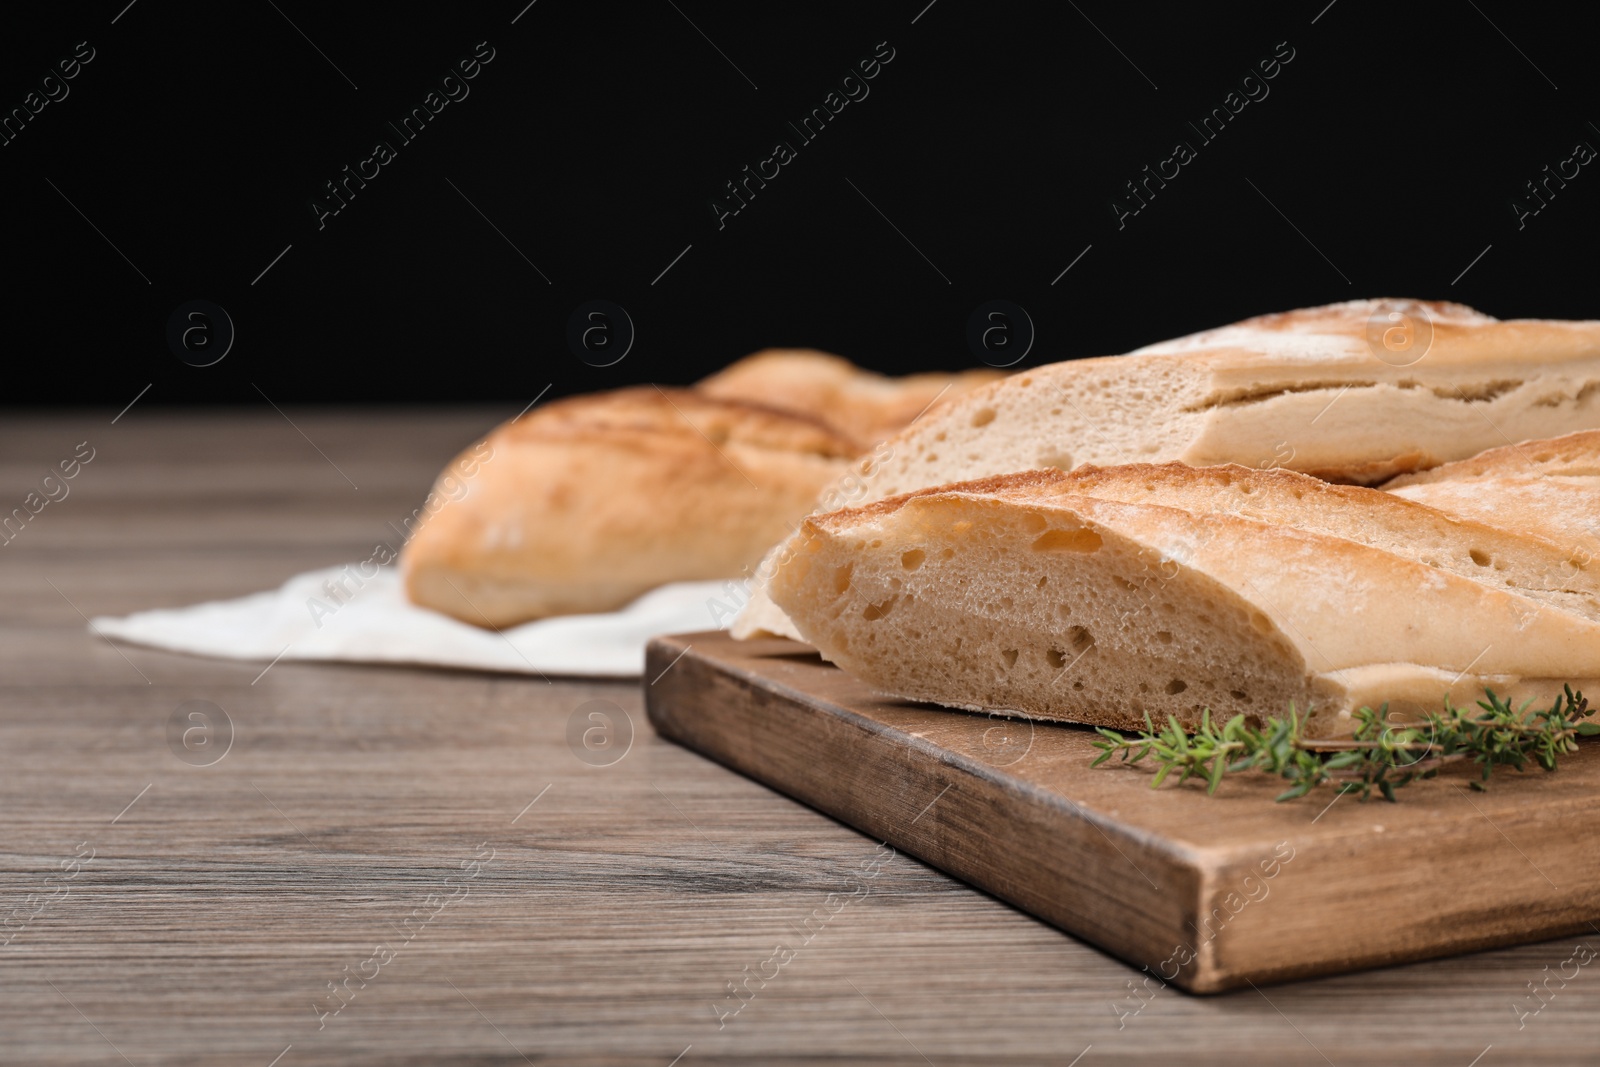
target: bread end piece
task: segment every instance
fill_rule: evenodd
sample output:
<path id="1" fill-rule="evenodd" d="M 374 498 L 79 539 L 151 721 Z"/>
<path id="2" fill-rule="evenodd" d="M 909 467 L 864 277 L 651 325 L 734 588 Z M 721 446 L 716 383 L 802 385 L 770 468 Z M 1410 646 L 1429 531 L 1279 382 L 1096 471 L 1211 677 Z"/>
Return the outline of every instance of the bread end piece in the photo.
<path id="1" fill-rule="evenodd" d="M 1070 508 L 1034 509 L 983 496 L 984 481 L 1015 487 L 1025 476 L 1009 476 L 935 490 L 809 519 L 792 538 L 768 590 L 804 638 L 839 666 L 891 694 L 973 710 L 1000 710 L 1037 718 L 1132 730 L 1173 717 L 1188 728 L 1199 724 L 1204 708 L 1224 717 L 1242 713 L 1257 720 L 1295 708 L 1312 712 L 1320 729 L 1337 694 L 1306 665 L 1268 617 L 1234 593 L 1135 539 Z"/>

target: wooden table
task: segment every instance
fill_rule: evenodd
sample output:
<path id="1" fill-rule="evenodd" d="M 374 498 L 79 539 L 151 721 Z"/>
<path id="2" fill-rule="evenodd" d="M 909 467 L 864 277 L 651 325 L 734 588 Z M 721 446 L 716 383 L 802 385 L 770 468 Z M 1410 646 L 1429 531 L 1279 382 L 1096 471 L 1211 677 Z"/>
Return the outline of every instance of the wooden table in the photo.
<path id="1" fill-rule="evenodd" d="M 768 961 L 834 893 L 851 893 L 878 843 L 651 734 L 635 685 L 414 670 L 214 661 L 108 644 L 87 632 L 84 617 L 245 594 L 312 567 L 364 558 L 418 502 L 437 466 L 508 410 L 340 412 L 250 410 L 173 416 L 152 409 L 0 418 L 0 514 L 19 505 L 48 470 L 87 440 L 95 458 L 0 551 L 0 812 L 0 1061 L 35 1064 L 441 1064 L 966 1063 L 1469 1064 L 1592 1063 L 1600 1058 L 1600 967 L 1571 963 L 1576 945 L 1600 951 L 1600 936 L 1208 998 L 1146 988 L 1128 967 L 916 861 L 897 855 L 782 966 Z M 628 755 L 606 767 L 581 762 L 565 740 L 572 711 L 594 698 L 618 704 L 636 732 Z M 169 720 L 182 703 L 215 703 L 233 723 L 232 748 L 211 767 L 182 762 L 168 743 Z M 757 972 L 769 977 L 748 1001 L 728 990 Z M 1412 902 L 1373 898 L 1372 923 Z"/>

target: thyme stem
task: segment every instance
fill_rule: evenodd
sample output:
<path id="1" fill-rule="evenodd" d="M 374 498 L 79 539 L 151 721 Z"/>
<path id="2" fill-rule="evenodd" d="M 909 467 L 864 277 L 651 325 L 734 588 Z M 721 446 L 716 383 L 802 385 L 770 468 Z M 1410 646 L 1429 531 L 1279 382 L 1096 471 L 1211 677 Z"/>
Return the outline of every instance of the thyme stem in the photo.
<path id="1" fill-rule="evenodd" d="M 1356 793 L 1365 801 L 1375 790 L 1392 802 L 1396 788 L 1434 776 L 1445 766 L 1470 759 L 1481 766 L 1481 776 L 1469 784 L 1483 790 L 1497 766 L 1523 771 L 1531 761 L 1552 772 L 1560 755 L 1577 751 L 1577 737 L 1600 734 L 1600 723 L 1588 721 L 1594 713 L 1583 696 L 1567 686 L 1548 709 L 1531 709 L 1531 700 L 1516 708 L 1490 690 L 1474 706 L 1457 708 L 1446 698 L 1442 711 L 1428 713 L 1421 722 L 1397 726 L 1388 722 L 1388 707 L 1358 709 L 1353 738 L 1335 740 L 1309 739 L 1301 736 L 1305 720 L 1291 705 L 1287 718 L 1271 718 L 1262 728 L 1251 727 L 1243 714 L 1215 727 L 1207 708 L 1197 731 L 1187 732 L 1173 716 L 1159 731 L 1146 715 L 1146 729 L 1131 737 L 1102 727 L 1094 745 L 1101 753 L 1090 766 L 1098 766 L 1118 754 L 1126 764 L 1148 759 L 1158 767 L 1151 786 L 1157 788 L 1176 771 L 1179 785 L 1193 777 L 1206 780 L 1208 793 L 1214 794 L 1226 774 L 1252 770 L 1277 775 L 1291 784 L 1278 801 L 1300 798 L 1323 784 L 1333 785 L 1339 794 Z"/>

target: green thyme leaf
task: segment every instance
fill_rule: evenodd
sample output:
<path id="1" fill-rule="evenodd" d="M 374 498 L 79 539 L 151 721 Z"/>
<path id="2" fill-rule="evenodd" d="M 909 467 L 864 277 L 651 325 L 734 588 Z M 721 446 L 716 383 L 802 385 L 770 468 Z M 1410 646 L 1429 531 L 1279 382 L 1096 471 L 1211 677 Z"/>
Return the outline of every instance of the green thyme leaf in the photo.
<path id="1" fill-rule="evenodd" d="M 1101 752 L 1090 766 L 1099 766 L 1116 754 L 1129 765 L 1148 758 L 1158 767 L 1151 786 L 1158 789 L 1174 771 L 1179 785 L 1193 777 L 1205 781 L 1208 796 L 1217 793 L 1225 775 L 1250 771 L 1278 776 L 1291 784 L 1277 799 L 1281 801 L 1303 797 L 1322 785 L 1334 785 L 1337 795 L 1358 794 L 1364 802 L 1376 790 L 1386 801 L 1397 801 L 1396 788 L 1436 776 L 1447 765 L 1468 761 L 1480 766 L 1480 777 L 1468 783 L 1475 789 L 1485 789 L 1497 766 L 1523 771 L 1531 761 L 1547 771 L 1555 771 L 1559 756 L 1577 751 L 1577 737 L 1600 735 L 1600 722 L 1588 721 L 1594 713 L 1582 695 L 1567 686 L 1548 708 L 1533 708 L 1531 700 L 1515 707 L 1488 688 L 1474 705 L 1458 709 L 1446 698 L 1442 711 L 1427 713 L 1420 724 L 1390 725 L 1388 705 L 1358 708 L 1352 738 L 1339 740 L 1307 739 L 1301 734 L 1305 719 L 1291 703 L 1287 717 L 1274 717 L 1257 729 L 1241 714 L 1218 728 L 1205 708 L 1196 731 L 1189 733 L 1173 715 L 1159 731 L 1146 713 L 1145 729 L 1130 736 L 1105 728 L 1095 729 L 1100 738 L 1091 744 Z"/>

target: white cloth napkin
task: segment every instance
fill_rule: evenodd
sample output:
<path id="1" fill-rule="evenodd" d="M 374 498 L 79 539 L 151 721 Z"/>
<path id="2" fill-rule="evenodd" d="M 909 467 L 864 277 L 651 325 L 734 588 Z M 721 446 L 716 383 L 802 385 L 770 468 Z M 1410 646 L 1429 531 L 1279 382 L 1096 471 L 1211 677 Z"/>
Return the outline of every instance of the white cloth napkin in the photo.
<path id="1" fill-rule="evenodd" d="M 730 616 L 730 582 L 685 582 L 660 586 L 615 613 L 551 617 L 499 631 L 482 629 L 415 605 L 406 598 L 396 568 L 384 567 L 340 603 L 325 590 L 325 583 L 352 568 L 333 567 L 296 576 L 276 590 L 176 609 L 149 610 L 120 618 L 98 616 L 89 627 L 100 635 L 174 651 L 246 660 L 306 660 L 418 664 L 508 672 L 628 678 L 642 675 L 646 641 L 657 634 L 720 628 Z"/>

